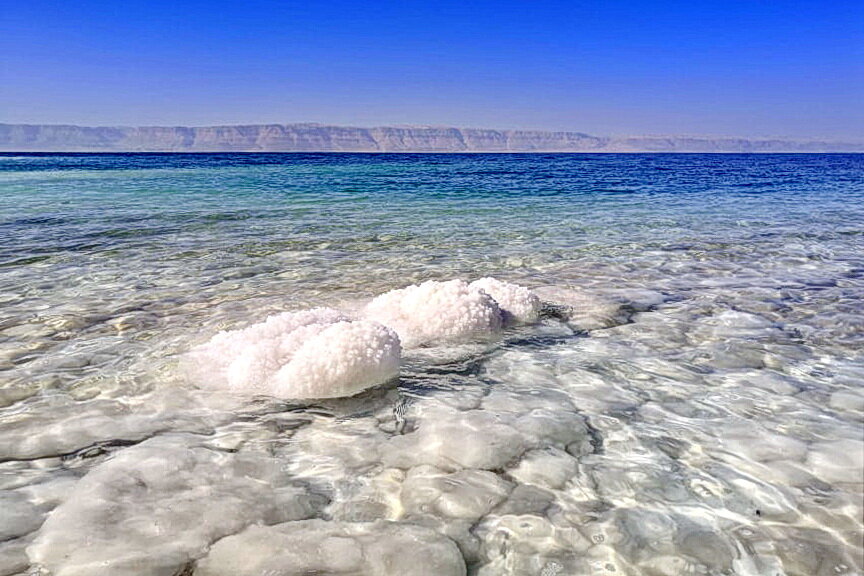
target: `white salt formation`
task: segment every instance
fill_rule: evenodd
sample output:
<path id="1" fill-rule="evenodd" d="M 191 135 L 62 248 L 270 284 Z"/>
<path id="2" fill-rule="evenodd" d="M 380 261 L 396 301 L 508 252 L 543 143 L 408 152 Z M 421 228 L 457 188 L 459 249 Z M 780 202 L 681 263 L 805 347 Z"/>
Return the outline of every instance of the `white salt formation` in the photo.
<path id="1" fill-rule="evenodd" d="M 477 349 L 470 372 L 430 365 L 413 349 L 409 377 L 380 394 L 301 407 L 203 390 L 186 393 L 164 384 L 144 397 L 76 399 L 57 393 L 15 403 L 0 426 L 0 573 L 47 573 L 57 576 L 289 575 L 316 574 L 400 575 L 599 574 L 860 574 L 862 501 L 861 366 L 857 358 L 815 360 L 771 310 L 740 297 L 732 308 L 711 294 L 675 300 L 645 290 L 537 289 L 556 314 L 518 331 L 534 337 L 528 346 L 515 339 L 498 348 L 483 339 L 490 331 L 434 341 L 424 352 Z M 346 365 L 345 352 L 364 339 L 366 321 L 351 321 L 337 311 L 315 310 L 279 317 L 244 331 L 216 336 L 221 346 L 197 349 L 202 384 L 220 375 L 224 387 L 230 365 L 247 352 L 254 377 L 308 382 L 309 374 L 324 374 L 318 384 L 330 391 L 337 376 L 320 367 L 318 355 Z M 467 297 L 497 299 L 502 321 L 517 306 L 468 284 Z M 762 366 L 781 354 L 793 359 L 771 370 L 750 366 L 753 358 Z M 419 306 L 460 321 L 445 302 Z M 323 342 L 304 356 L 305 344 Z"/>
<path id="2" fill-rule="evenodd" d="M 399 339 L 395 332 L 374 322 L 352 320 L 333 309 L 318 308 L 310 310 L 285 313 L 269 317 L 265 322 L 241 330 L 221 332 L 208 342 L 190 352 L 191 370 L 196 381 L 237 392 L 270 394 L 282 398 L 324 398 L 350 396 L 370 387 L 381 384 L 397 376 L 401 351 Z"/>
<path id="3" fill-rule="evenodd" d="M 538 319 L 541 307 L 540 299 L 529 289 L 518 285 L 505 282 L 490 277 L 486 277 L 471 283 L 470 287 L 481 290 L 492 297 L 498 304 L 505 316 L 505 320 L 526 323 L 534 322 Z"/>
<path id="4" fill-rule="evenodd" d="M 190 372 L 194 380 L 204 385 L 244 393 L 257 393 L 292 399 L 345 397 L 397 377 L 402 347 L 461 342 L 493 335 L 507 322 L 531 322 L 539 317 L 540 299 L 528 289 L 491 278 L 484 278 L 471 284 L 458 280 L 443 282 L 430 281 L 380 295 L 367 305 L 364 312 L 367 320 L 355 320 L 334 309 L 320 308 L 271 316 L 265 322 L 240 330 L 220 332 L 208 342 L 193 349 L 189 355 Z"/>
<path id="5" fill-rule="evenodd" d="M 401 348 L 398 336 L 390 329 L 373 322 L 358 321 L 354 322 L 340 322 L 328 327 L 301 347 L 290 362 L 276 373 L 276 395 L 281 397 L 310 398 L 321 398 L 350 396 L 367 388 L 381 384 L 398 376 Z"/>
<path id="6" fill-rule="evenodd" d="M 534 322 L 539 317 L 540 299 L 527 288 L 490 278 L 484 278 L 469 284 L 458 279 L 444 282 L 431 281 L 388 292 L 375 298 L 366 308 L 365 313 L 368 318 L 378 321 L 396 330 L 405 346 L 410 347 L 488 336 L 497 332 L 508 322 Z"/>
<path id="7" fill-rule="evenodd" d="M 393 328 L 398 334 L 404 346 L 410 347 L 456 340 L 488 336 L 500 330 L 503 322 L 501 309 L 492 297 L 459 279 L 444 282 L 430 281 L 385 293 L 377 297 L 368 304 L 365 311 L 367 317 Z"/>

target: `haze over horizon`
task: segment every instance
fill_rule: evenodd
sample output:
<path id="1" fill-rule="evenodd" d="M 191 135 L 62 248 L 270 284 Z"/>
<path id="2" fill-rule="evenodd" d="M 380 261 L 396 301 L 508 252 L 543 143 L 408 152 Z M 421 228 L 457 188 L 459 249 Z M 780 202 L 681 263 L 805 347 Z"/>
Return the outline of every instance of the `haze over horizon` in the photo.
<path id="1" fill-rule="evenodd" d="M 126 123 L 100 124 L 87 125 L 68 123 L 50 123 L 22 122 L 18 123 L 0 122 L 0 126 L 9 127 L 28 126 L 68 126 L 86 129 L 134 129 L 149 128 L 194 129 L 278 126 L 288 127 L 303 126 L 343 129 L 431 129 L 454 130 L 473 130 L 486 131 L 583 134 L 587 136 L 603 138 L 658 138 L 743 139 L 756 141 L 769 140 L 795 141 L 858 142 L 864 141 L 864 131 L 855 136 L 837 137 L 805 136 L 795 137 L 773 135 L 753 136 L 743 136 L 735 134 L 667 132 L 645 133 L 632 132 L 604 133 L 595 133 L 577 129 L 543 128 L 514 128 L 510 126 L 473 125 L 459 126 L 437 124 L 415 123 L 385 124 L 381 123 L 349 123 L 341 124 L 313 121 L 279 122 L 281 121 L 267 122 L 176 124 L 160 124 L 134 125 Z"/>
<path id="2" fill-rule="evenodd" d="M 330 2 L 313 6 L 271 2 L 126 2 L 121 5 L 89 1 L 66 5 L 37 0 L 6 5 L 0 15 L 0 86 L 0 122 L 100 126 L 193 126 L 310 123 L 356 126 L 443 126 L 583 132 L 598 135 L 699 135 L 746 137 L 861 139 L 864 130 L 864 43 L 858 25 L 864 18 L 864 3 L 851 1 L 763 3 L 710 1 L 705 3 L 612 1 L 601 5 L 583 2 L 501 2 L 406 4 Z"/>

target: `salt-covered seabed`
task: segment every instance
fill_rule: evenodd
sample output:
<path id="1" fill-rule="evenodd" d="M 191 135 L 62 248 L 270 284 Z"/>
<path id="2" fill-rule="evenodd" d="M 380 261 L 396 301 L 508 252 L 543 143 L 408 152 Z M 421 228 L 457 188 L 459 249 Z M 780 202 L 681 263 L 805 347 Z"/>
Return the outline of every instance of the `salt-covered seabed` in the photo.
<path id="1" fill-rule="evenodd" d="M 259 156 L 150 156 L 0 157 L 0 574 L 110 575 L 447 574 L 670 574 L 817 575 L 862 574 L 864 516 L 864 158 L 857 156 Z M 546 303 L 537 321 L 511 324 L 494 337 L 442 345 L 413 342 L 403 352 L 399 379 L 350 397 L 300 401 L 222 391 L 182 368 L 190 352 L 224 330 L 247 329 L 276 314 L 327 306 L 355 316 L 378 294 L 427 280 L 476 279 L 489 276 L 528 286 Z"/>

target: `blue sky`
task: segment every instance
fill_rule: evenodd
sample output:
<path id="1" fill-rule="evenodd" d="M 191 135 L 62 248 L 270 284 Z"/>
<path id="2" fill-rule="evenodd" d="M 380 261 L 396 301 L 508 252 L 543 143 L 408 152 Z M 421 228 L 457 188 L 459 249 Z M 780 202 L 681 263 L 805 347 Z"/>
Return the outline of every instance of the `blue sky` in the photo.
<path id="1" fill-rule="evenodd" d="M 407 124 L 578 130 L 598 134 L 699 134 L 801 137 L 864 137 L 864 0 L 844 1 L 573 1 L 345 2 L 181 1 L 86 1 L 0 0 L 0 122 L 65 123 L 96 125 L 271 123 L 310 122 L 358 125 Z"/>

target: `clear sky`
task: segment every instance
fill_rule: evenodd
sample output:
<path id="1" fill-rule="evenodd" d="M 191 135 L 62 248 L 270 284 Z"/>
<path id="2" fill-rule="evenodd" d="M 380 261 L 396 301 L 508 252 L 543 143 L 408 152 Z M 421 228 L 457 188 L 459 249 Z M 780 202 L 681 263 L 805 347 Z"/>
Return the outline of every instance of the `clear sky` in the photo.
<path id="1" fill-rule="evenodd" d="M 864 0 L 832 1 L 737 0 L 637 1 L 501 1 L 383 2 L 294 1 L 76 0 L 0 0 L 0 122 L 105 125 L 188 125 L 313 122 L 366 126 L 400 124 L 577 130 L 598 134 L 697 134 L 801 137 L 864 138 Z"/>

